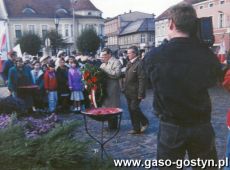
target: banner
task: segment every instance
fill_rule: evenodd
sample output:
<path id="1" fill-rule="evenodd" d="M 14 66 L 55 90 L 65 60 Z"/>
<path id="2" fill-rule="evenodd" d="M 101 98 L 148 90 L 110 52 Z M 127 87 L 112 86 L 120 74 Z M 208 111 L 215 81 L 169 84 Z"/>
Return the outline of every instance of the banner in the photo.
<path id="1" fill-rule="evenodd" d="M 17 56 L 22 58 L 22 54 L 20 46 L 20 44 L 18 44 L 13 48 L 13 52 L 14 50 L 17 54 Z"/>
<path id="2" fill-rule="evenodd" d="M 0 54 L 1 60 L 7 60 L 7 51 L 8 53 L 7 43 L 6 30 L 6 26 L 3 25 L 2 27 L 3 27 L 2 31 L 0 33 L 0 52 L 1 56 Z"/>
<path id="3" fill-rule="evenodd" d="M 226 64 L 227 60 L 226 59 L 226 51 L 224 39 L 220 45 L 220 48 L 217 57 L 218 55 L 218 58 L 221 64 Z"/>

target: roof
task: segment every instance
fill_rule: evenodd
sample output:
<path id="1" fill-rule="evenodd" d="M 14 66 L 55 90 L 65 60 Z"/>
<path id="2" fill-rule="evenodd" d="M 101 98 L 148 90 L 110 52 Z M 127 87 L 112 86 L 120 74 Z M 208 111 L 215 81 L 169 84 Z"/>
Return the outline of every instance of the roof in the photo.
<path id="1" fill-rule="evenodd" d="M 145 13 L 136 11 L 132 12 L 130 11 L 129 13 L 125 13 L 120 15 L 119 16 L 122 21 L 135 21 L 140 19 L 149 18 L 153 18 L 154 15 L 152 14 Z"/>
<path id="2" fill-rule="evenodd" d="M 71 0 L 4 0 L 4 1 L 9 18 L 33 18 L 37 17 L 42 18 L 54 18 L 54 17 L 57 13 L 59 17 L 64 18 L 68 18 L 72 17 L 72 12 L 71 8 L 72 8 Z M 75 10 L 99 10 L 88 0 L 78 0 L 75 4 L 74 6 Z M 30 12 L 28 9 L 27 12 L 22 12 L 25 8 L 30 9 L 35 12 Z"/>
<path id="3" fill-rule="evenodd" d="M 124 22 L 129 22 L 138 20 L 146 18 L 152 18 L 156 16 L 154 14 L 150 14 L 137 11 L 131 12 L 131 11 L 128 13 L 121 14 L 119 15 L 111 18 L 107 18 L 105 21 L 105 23 L 108 22 L 112 21 L 112 20 L 120 18 L 121 21 Z"/>
<path id="4" fill-rule="evenodd" d="M 186 2 L 190 4 L 195 4 L 203 1 L 207 1 L 205 0 L 183 0 Z"/>
<path id="5" fill-rule="evenodd" d="M 57 10 L 60 9 L 65 9 L 67 12 L 67 14 L 63 13 L 60 13 L 60 17 L 70 17 L 71 15 L 71 11 L 69 11 L 70 7 L 70 1 L 66 0 L 4 0 L 6 8 L 7 11 L 10 18 L 31 17 L 33 18 L 36 17 L 52 18 L 54 17 Z M 36 12 L 34 13 L 25 13 L 21 12 L 26 8 L 30 8 Z"/>
<path id="6" fill-rule="evenodd" d="M 119 35 L 132 34 L 130 33 L 141 32 L 153 31 L 155 30 L 154 23 L 154 18 L 152 17 L 153 18 L 148 18 L 142 19 L 135 21 L 131 22 L 124 28 L 123 29 L 120 33 Z"/>
<path id="7" fill-rule="evenodd" d="M 171 7 L 170 7 L 166 10 L 156 18 L 156 21 L 165 20 L 163 19 L 168 19 L 169 17 L 169 11 Z M 184 0 L 179 3 L 186 2 L 190 4 L 195 4 L 203 1 L 207 1 L 205 0 Z"/>
<path id="8" fill-rule="evenodd" d="M 100 10 L 96 8 L 90 0 L 78 0 L 76 1 L 74 6 L 75 10 L 80 10 L 78 11 L 85 10 L 100 11 Z"/>

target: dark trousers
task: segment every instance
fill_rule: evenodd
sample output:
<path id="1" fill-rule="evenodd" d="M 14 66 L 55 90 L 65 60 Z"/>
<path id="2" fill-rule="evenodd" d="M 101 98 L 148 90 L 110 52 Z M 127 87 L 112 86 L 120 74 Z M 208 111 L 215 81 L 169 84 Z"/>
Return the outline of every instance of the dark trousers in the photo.
<path id="1" fill-rule="evenodd" d="M 69 106 L 70 101 L 68 100 L 70 100 L 70 96 L 63 96 L 59 95 L 58 98 L 59 101 L 58 102 L 61 107 L 61 111 L 68 112 L 69 110 L 69 108 L 70 104 Z"/>
<path id="2" fill-rule="evenodd" d="M 141 110 L 139 105 L 140 105 L 141 100 L 139 100 L 139 99 L 126 96 L 128 105 L 128 109 L 130 114 L 131 122 L 133 127 L 133 131 L 134 130 L 139 132 L 141 128 L 141 125 L 145 125 L 148 124 L 148 120 L 145 116 Z"/>
<path id="3" fill-rule="evenodd" d="M 199 158 L 205 160 L 209 159 L 217 161 L 217 156 L 215 144 L 215 134 L 211 123 L 202 124 L 191 127 L 184 127 L 169 123 L 161 121 L 160 123 L 158 135 L 157 160 L 161 159 L 165 160 L 170 159 L 171 161 L 175 161 L 179 159 L 184 160 L 185 155 L 186 151 L 190 160 Z M 159 167 L 159 169 L 176 169 L 176 167 Z M 201 167 L 196 167 L 195 169 L 201 169 Z M 213 167 L 209 169 L 218 169 Z"/>

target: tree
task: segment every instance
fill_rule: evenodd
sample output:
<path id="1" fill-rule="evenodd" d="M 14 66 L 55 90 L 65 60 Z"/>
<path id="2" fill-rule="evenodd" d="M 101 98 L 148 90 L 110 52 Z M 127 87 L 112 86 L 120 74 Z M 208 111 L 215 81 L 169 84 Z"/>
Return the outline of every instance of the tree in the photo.
<path id="1" fill-rule="evenodd" d="M 81 34 L 78 38 L 77 43 L 77 47 L 79 51 L 85 54 L 86 53 L 95 53 L 98 49 L 100 45 L 100 39 L 97 35 L 96 31 L 95 30 L 90 28 L 91 29 L 87 29 L 83 30 Z"/>
<path id="2" fill-rule="evenodd" d="M 50 30 L 47 34 L 45 38 L 45 39 L 48 38 L 50 39 L 51 47 L 56 53 L 57 49 L 61 48 L 65 48 L 66 46 L 65 40 L 61 37 L 63 36 L 61 35 L 55 30 Z"/>
<path id="3" fill-rule="evenodd" d="M 41 48 L 41 42 L 42 44 L 40 37 L 38 35 L 30 33 L 24 33 L 24 35 L 16 42 L 21 45 L 20 46 L 22 51 L 22 53 L 26 52 L 31 55 L 37 55 L 37 54 Z"/>

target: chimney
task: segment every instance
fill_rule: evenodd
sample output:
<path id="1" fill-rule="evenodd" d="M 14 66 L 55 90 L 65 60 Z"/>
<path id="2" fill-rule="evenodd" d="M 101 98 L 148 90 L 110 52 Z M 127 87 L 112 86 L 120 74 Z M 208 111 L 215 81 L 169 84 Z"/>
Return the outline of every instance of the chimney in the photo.
<path id="1" fill-rule="evenodd" d="M 129 10 L 129 14 L 130 13 L 133 11 Z"/>

